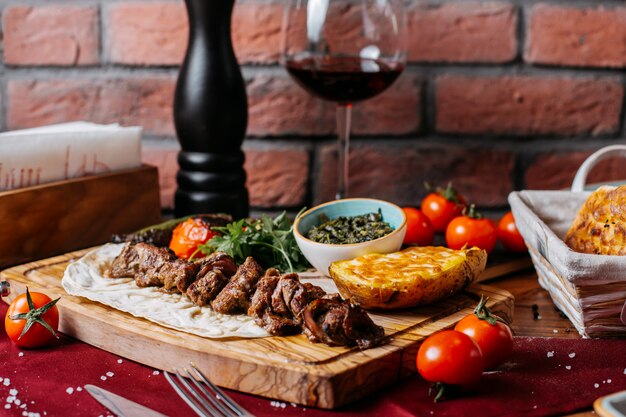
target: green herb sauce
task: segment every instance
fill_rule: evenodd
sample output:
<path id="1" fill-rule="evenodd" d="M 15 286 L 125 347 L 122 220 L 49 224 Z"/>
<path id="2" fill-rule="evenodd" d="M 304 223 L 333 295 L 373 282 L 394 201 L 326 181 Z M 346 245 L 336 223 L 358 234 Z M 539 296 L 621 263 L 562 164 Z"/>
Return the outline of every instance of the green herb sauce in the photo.
<path id="1" fill-rule="evenodd" d="M 351 244 L 365 242 L 380 238 L 390 233 L 394 230 L 388 223 L 383 221 L 380 208 L 377 213 L 372 212 L 362 215 L 350 217 L 341 216 L 330 221 L 325 215 L 320 216 L 322 224 L 311 228 L 306 235 L 309 239 L 319 243 L 332 244 Z"/>

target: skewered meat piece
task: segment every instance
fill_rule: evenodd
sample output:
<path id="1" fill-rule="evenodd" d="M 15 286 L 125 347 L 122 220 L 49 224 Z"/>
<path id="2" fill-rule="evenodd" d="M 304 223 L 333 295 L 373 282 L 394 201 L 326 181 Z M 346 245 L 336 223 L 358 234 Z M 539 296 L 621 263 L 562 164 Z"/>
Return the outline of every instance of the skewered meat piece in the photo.
<path id="1" fill-rule="evenodd" d="M 215 252 L 196 262 L 200 265 L 200 270 L 198 273 L 199 278 L 204 275 L 209 271 L 214 270 L 219 270 L 229 279 L 236 273 L 238 268 L 233 258 L 229 255 L 223 252 Z"/>
<path id="2" fill-rule="evenodd" d="M 112 263 L 108 276 L 112 278 L 129 277 L 134 277 L 137 286 L 141 287 L 154 286 L 164 286 L 168 291 L 176 288 L 176 282 L 188 282 L 195 277 L 200 266 L 178 258 L 166 248 L 159 248 L 143 242 L 135 244 L 127 244 L 123 249 L 119 256 L 116 257 Z"/>
<path id="3" fill-rule="evenodd" d="M 251 304 L 248 310 L 248 315 L 254 318 L 256 323 L 273 335 L 279 335 L 283 336 L 301 333 L 301 326 L 297 319 L 289 312 L 282 314 L 272 310 L 272 297 L 279 283 L 283 278 L 278 270 L 270 267 L 259 281 L 255 292 L 252 298 Z"/>
<path id="4" fill-rule="evenodd" d="M 200 269 L 194 281 L 188 283 L 185 288 L 182 283 L 178 287 L 181 292 L 186 293 L 189 298 L 197 305 L 202 306 L 209 304 L 224 288 L 237 270 L 236 264 L 233 258 L 224 252 L 216 252 L 197 262 Z"/>
<path id="5" fill-rule="evenodd" d="M 326 293 L 322 288 L 313 285 L 309 283 L 301 283 L 298 278 L 297 274 L 292 273 L 283 275 L 280 280 L 272 296 L 272 308 L 274 312 L 281 314 L 291 314 L 300 323 L 302 323 L 302 312 L 307 305 L 315 299 L 323 297 Z"/>
<path id="6" fill-rule="evenodd" d="M 360 349 L 367 349 L 380 343 L 384 336 L 384 329 L 374 323 L 364 310 L 346 300 L 342 300 L 338 294 L 332 294 L 313 301 L 302 312 L 304 332 L 311 342 L 321 342 L 333 346 L 342 346 L 356 343 Z"/>
<path id="7" fill-rule="evenodd" d="M 204 306 L 209 304 L 223 289 L 229 283 L 229 278 L 222 273 L 222 271 L 216 269 L 214 270 L 210 270 L 191 284 L 188 288 L 185 293 L 193 303 L 199 306 Z"/>
<path id="8" fill-rule="evenodd" d="M 242 265 L 238 269 L 236 273 L 225 287 L 211 303 L 213 310 L 223 314 L 231 314 L 246 313 L 250 305 L 250 299 L 255 289 L 257 283 L 263 272 L 262 268 L 252 257 L 248 257 Z"/>

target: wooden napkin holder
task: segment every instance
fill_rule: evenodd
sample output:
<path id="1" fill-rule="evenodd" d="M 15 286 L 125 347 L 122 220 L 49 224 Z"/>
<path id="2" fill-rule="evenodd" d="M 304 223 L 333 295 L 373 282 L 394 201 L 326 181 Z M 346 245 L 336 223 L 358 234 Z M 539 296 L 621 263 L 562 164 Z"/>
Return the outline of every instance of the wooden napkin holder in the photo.
<path id="1" fill-rule="evenodd" d="M 0 192 L 0 269 L 6 267 L 44 258 L 107 242 L 114 233 L 127 233 L 161 221 L 160 197 L 157 168 L 144 165 L 137 168 L 55 182 L 31 187 Z"/>

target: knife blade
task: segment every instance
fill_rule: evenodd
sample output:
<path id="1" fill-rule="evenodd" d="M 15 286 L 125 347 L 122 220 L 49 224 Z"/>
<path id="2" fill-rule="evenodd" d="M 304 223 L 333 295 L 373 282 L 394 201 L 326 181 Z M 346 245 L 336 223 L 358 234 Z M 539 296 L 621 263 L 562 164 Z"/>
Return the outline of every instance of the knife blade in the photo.
<path id="1" fill-rule="evenodd" d="M 119 417 L 169 417 L 165 415 L 113 393 L 99 387 L 92 385 L 85 385 L 84 387 L 91 396 L 108 409 Z"/>

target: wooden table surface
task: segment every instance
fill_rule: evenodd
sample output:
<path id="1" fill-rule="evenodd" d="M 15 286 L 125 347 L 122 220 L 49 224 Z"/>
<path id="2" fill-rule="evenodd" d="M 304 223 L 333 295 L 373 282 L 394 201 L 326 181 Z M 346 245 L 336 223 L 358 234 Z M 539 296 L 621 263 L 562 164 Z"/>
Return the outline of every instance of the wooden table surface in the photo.
<path id="1" fill-rule="evenodd" d="M 508 290 L 515 296 L 514 315 L 514 320 L 511 327 L 516 336 L 536 336 L 543 337 L 582 338 L 567 317 L 556 308 L 548 292 L 539 286 L 534 268 L 485 282 L 485 284 L 494 286 Z M 588 410 L 568 415 L 574 417 L 586 417 L 597 416 L 590 406 Z"/>

